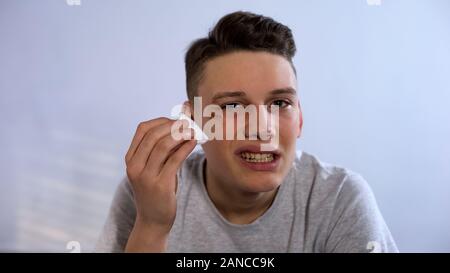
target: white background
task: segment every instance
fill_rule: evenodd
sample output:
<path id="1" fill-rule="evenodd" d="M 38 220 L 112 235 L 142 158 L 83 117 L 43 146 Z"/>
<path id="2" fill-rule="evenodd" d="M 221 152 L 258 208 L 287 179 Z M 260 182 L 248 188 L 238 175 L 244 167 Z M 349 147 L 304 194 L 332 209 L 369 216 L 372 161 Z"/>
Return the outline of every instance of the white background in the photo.
<path id="1" fill-rule="evenodd" d="M 192 40 L 203 36 L 222 15 L 237 10 L 247 10 L 268 15 L 292 28 L 299 49 L 295 61 L 299 78 L 299 88 L 304 115 L 304 134 L 297 147 L 318 156 L 321 160 L 344 166 L 362 174 L 373 188 L 381 210 L 401 251 L 450 251 L 450 106 L 450 1 L 385 0 L 378 6 L 369 6 L 365 0 L 335 1 L 116 1 L 82 0 L 80 6 L 68 6 L 65 0 L 26 1 L 21 0 L 1 0 L 0 8 L 0 251 L 51 251 L 64 252 L 67 241 L 76 240 L 81 243 L 82 251 L 91 251 L 103 223 L 115 188 L 125 173 L 123 159 L 136 126 L 141 121 L 170 113 L 171 107 L 185 100 L 184 52 Z"/>

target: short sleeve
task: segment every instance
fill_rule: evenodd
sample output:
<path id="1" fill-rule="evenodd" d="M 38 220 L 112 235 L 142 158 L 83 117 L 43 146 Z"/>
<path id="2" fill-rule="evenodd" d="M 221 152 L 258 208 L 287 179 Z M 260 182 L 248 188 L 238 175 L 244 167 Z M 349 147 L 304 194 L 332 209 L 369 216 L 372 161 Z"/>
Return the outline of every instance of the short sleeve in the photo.
<path id="1" fill-rule="evenodd" d="M 334 207 L 328 231 L 328 236 L 325 245 L 325 252 L 337 252 L 341 253 L 352 252 L 399 252 L 390 232 L 381 214 L 372 191 L 366 181 L 359 174 L 350 174 L 345 177 Z"/>
<path id="2" fill-rule="evenodd" d="M 136 212 L 132 190 L 127 178 L 124 178 L 119 185 L 115 193 L 105 224 L 95 247 L 95 252 L 123 252 L 133 227 L 136 216 Z"/>

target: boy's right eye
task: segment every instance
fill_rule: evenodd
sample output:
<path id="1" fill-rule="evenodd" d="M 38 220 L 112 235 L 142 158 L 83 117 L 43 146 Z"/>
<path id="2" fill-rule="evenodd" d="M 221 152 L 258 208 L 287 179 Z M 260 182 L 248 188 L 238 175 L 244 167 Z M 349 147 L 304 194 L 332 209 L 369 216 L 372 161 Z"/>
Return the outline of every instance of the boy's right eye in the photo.
<path id="1" fill-rule="evenodd" d="M 226 103 L 221 105 L 222 110 L 223 109 L 230 108 L 236 108 L 242 106 L 240 103 L 236 102 L 229 102 L 231 103 Z"/>

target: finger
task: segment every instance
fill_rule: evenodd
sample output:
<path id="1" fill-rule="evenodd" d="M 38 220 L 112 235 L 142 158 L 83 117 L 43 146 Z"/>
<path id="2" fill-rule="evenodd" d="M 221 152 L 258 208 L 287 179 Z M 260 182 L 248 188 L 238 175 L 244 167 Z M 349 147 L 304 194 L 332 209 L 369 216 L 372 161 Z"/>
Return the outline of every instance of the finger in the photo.
<path id="1" fill-rule="evenodd" d="M 177 149 L 179 145 L 191 138 L 194 134 L 193 130 L 189 129 L 188 131 L 184 132 L 181 139 L 175 139 L 171 134 L 167 135 L 160 139 L 151 152 L 146 167 L 152 174 L 158 175 L 161 170 L 163 165 L 170 155 Z"/>
<path id="2" fill-rule="evenodd" d="M 171 120 L 164 118 L 156 118 L 158 119 L 149 120 L 151 121 L 142 122 L 138 125 L 134 136 L 125 157 L 126 162 L 129 162 L 134 155 L 137 149 L 137 148 L 145 136 L 147 132 L 153 128 Z"/>
<path id="3" fill-rule="evenodd" d="M 197 141 L 195 140 L 190 140 L 183 143 L 182 144 L 173 154 L 171 154 L 165 163 L 162 169 L 160 174 L 163 176 L 171 175 L 176 174 L 177 171 L 180 167 L 182 163 L 193 150 L 195 148 Z M 176 185 L 170 185 L 173 186 L 173 188 L 174 192 L 176 189 Z"/>
<path id="4" fill-rule="evenodd" d="M 150 131 L 148 131 L 137 148 L 134 156 L 130 159 L 129 164 L 135 166 L 135 171 L 140 172 L 144 169 L 146 165 L 150 155 L 155 146 L 161 138 L 163 138 L 171 133 L 171 126 L 173 122 L 164 123 L 152 128 Z"/>

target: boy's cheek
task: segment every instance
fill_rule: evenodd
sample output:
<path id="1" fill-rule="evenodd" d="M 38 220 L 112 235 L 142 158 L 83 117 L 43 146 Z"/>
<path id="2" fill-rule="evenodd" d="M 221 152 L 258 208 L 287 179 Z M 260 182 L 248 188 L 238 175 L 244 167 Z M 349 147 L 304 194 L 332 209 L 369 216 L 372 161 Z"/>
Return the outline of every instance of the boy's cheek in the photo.
<path id="1" fill-rule="evenodd" d="M 297 134 L 297 130 L 293 130 L 293 128 L 298 128 L 299 126 L 299 120 L 292 116 L 290 116 L 286 118 L 280 118 L 279 124 L 279 128 L 280 138 L 288 138 L 292 137 L 292 138 L 296 139 Z"/>

